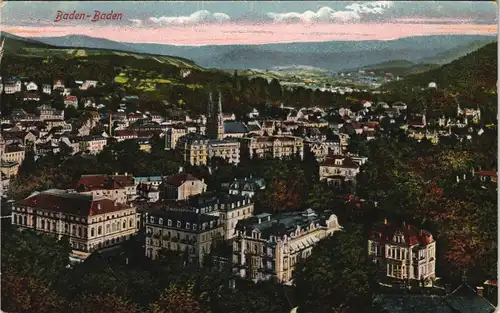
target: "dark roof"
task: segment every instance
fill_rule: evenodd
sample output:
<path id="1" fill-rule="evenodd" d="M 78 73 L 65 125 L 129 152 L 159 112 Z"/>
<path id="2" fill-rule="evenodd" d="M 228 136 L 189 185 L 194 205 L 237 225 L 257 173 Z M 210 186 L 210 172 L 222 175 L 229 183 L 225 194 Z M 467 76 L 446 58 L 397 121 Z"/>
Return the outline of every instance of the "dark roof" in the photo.
<path id="1" fill-rule="evenodd" d="M 199 179 L 190 174 L 184 173 L 178 173 L 167 178 L 167 179 L 165 182 L 166 184 L 174 186 L 179 187 L 187 181 L 199 180 Z"/>
<path id="2" fill-rule="evenodd" d="M 195 212 L 170 210 L 164 211 L 157 211 L 149 212 L 149 216 L 155 218 L 154 223 L 151 223 L 151 219 L 146 220 L 148 224 L 164 225 L 170 228 L 176 228 L 181 229 L 188 230 L 192 232 L 201 232 L 209 230 L 220 226 L 220 222 L 219 217 L 211 215 L 205 214 L 199 214 Z M 204 229 L 202 225 L 206 223 L 208 227 Z M 168 220 L 172 220 L 171 226 L 168 225 Z M 193 228 L 193 224 L 198 225 L 196 230 Z M 162 218 L 162 224 L 158 219 Z M 178 222 L 180 222 L 180 227 L 178 227 Z M 211 222 L 213 222 L 211 227 L 210 224 Z"/>
<path id="3" fill-rule="evenodd" d="M 224 133 L 228 134 L 241 133 L 246 133 L 248 132 L 248 128 L 247 127 L 244 123 L 235 121 L 225 121 L 224 124 Z"/>
<path id="4" fill-rule="evenodd" d="M 463 284 L 446 297 L 446 301 L 450 307 L 461 313 L 490 313 L 494 312 L 495 308 L 490 302 L 483 297 L 479 296 L 475 290 L 466 284 Z"/>
<path id="5" fill-rule="evenodd" d="M 334 155 L 329 155 L 322 163 L 321 161 L 320 166 L 331 166 L 345 168 L 351 168 L 356 169 L 360 167 L 348 156 Z M 342 160 L 341 164 L 335 164 L 336 160 Z"/>
<path id="6" fill-rule="evenodd" d="M 17 205 L 24 206 L 63 213 L 85 216 L 97 215 L 99 214 L 108 213 L 120 210 L 127 209 L 128 207 L 122 204 L 116 203 L 110 199 L 102 197 L 94 197 L 91 195 L 86 195 L 75 193 L 70 193 L 65 190 L 58 190 L 54 189 L 41 192 L 30 196 L 22 200 L 17 202 Z"/>

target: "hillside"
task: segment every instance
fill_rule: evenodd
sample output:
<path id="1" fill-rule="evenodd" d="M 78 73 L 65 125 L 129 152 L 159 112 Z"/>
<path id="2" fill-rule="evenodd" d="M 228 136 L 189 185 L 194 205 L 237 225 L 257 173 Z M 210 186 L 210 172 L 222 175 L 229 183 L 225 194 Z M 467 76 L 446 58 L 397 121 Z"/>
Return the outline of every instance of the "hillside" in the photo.
<path id="1" fill-rule="evenodd" d="M 180 68 L 203 70 L 202 68 L 192 61 L 181 57 L 175 57 L 163 55 L 148 54 L 142 52 L 126 51 L 126 45 L 121 45 L 112 41 L 102 40 L 108 43 L 106 46 L 114 47 L 116 49 L 88 48 L 85 47 L 85 41 L 81 42 L 83 49 L 76 46 L 69 47 L 53 44 L 36 40 L 35 39 L 25 38 L 2 32 L 2 36 L 5 40 L 4 54 L 11 55 L 34 58 L 43 58 L 56 57 L 66 59 L 70 59 L 96 57 L 132 57 L 139 60 L 152 60 L 156 62 L 169 65 Z M 112 45 L 109 43 L 115 43 L 116 45 Z M 123 48 L 124 50 L 118 49 Z"/>
<path id="2" fill-rule="evenodd" d="M 450 63 L 423 73 L 409 75 L 402 81 L 387 84 L 386 87 L 390 89 L 411 88 L 415 86 L 427 87 L 430 81 L 437 83 L 438 87 L 450 87 L 453 89 L 472 90 L 482 88 L 489 90 L 496 89 L 498 61 L 497 50 L 497 42 L 489 44 Z"/>

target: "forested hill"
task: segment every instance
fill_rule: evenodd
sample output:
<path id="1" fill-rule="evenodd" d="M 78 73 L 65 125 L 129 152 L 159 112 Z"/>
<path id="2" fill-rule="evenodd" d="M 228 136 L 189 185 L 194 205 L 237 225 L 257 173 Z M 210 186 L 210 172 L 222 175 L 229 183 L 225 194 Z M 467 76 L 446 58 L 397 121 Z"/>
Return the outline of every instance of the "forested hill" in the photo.
<path id="1" fill-rule="evenodd" d="M 497 51 L 497 42 L 489 44 L 450 63 L 423 73 L 409 75 L 402 81 L 390 83 L 385 86 L 389 89 L 411 88 L 417 86 L 426 87 L 431 82 L 436 82 L 439 88 L 450 88 L 456 90 L 467 90 L 484 89 L 489 90 L 496 89 L 498 60 Z"/>

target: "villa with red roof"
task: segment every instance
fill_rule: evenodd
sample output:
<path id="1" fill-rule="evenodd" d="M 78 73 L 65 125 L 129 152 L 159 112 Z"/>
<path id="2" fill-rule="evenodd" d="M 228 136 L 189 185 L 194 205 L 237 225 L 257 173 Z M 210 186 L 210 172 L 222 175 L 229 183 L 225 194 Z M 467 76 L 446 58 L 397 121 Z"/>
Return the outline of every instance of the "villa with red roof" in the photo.
<path id="1" fill-rule="evenodd" d="M 392 224 L 385 220 L 384 223 L 374 224 L 368 243 L 368 253 L 379 267 L 383 274 L 384 278 L 401 281 L 416 280 L 425 280 L 435 278 L 436 256 L 436 243 L 431 233 L 409 224 Z"/>
<path id="2" fill-rule="evenodd" d="M 81 194 L 87 194 L 97 196 L 103 196 L 114 200 L 118 203 L 127 203 L 136 193 L 136 188 L 133 176 L 129 176 L 126 172 L 124 175 L 103 175 L 99 174 L 95 175 L 82 175 L 79 180 L 74 182 L 67 187 Z"/>

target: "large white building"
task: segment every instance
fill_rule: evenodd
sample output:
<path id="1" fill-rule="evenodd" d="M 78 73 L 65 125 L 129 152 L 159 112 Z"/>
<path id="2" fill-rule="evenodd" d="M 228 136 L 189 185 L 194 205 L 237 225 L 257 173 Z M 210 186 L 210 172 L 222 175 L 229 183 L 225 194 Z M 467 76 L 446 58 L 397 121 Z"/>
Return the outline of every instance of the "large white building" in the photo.
<path id="1" fill-rule="evenodd" d="M 12 224 L 22 229 L 32 229 L 36 231 L 61 237 L 67 237 L 72 248 L 73 257 L 84 259 L 96 250 L 118 244 L 128 239 L 137 232 L 136 209 L 102 196 L 82 194 L 65 190 L 52 189 L 33 194 L 23 200 L 14 203 L 12 213 Z"/>
<path id="2" fill-rule="evenodd" d="M 372 259 L 381 269 L 381 271 L 386 278 L 404 281 L 413 280 L 423 280 L 430 279 L 435 277 L 436 254 L 436 243 L 432 235 L 427 231 L 419 229 L 412 225 L 403 223 L 400 225 L 391 224 L 385 220 L 384 223 L 374 225 L 368 244 L 368 252 Z"/>
<path id="3" fill-rule="evenodd" d="M 280 283 L 288 283 L 292 280 L 296 264 L 311 255 L 312 248 L 317 242 L 341 229 L 336 216 L 332 214 L 318 214 L 309 209 L 303 212 L 287 213 L 272 217 L 270 214 L 264 213 L 239 221 L 236 227 L 232 243 L 233 249 L 233 263 L 235 274 L 255 281 L 270 279 L 274 276 Z"/>

